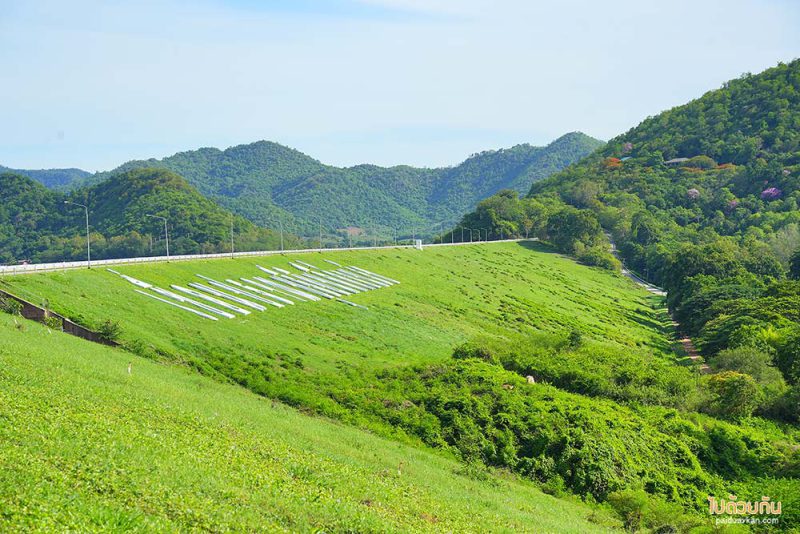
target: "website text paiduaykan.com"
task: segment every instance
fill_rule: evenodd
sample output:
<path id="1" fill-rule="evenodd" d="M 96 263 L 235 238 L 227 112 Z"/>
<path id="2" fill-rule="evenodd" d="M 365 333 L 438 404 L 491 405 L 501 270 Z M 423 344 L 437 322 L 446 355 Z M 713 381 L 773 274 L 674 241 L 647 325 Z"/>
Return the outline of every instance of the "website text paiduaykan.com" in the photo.
<path id="1" fill-rule="evenodd" d="M 776 517 L 771 518 L 751 517 L 720 517 L 715 519 L 715 524 L 718 525 L 737 524 L 760 525 L 777 525 L 781 519 Z"/>

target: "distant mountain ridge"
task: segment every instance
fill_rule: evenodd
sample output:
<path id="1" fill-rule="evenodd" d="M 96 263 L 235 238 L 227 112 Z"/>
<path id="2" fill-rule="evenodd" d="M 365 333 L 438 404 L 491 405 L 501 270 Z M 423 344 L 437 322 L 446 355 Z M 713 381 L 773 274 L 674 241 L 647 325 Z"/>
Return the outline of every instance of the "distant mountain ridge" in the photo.
<path id="1" fill-rule="evenodd" d="M 3 201 L 0 205 L 0 263 L 11 263 L 25 260 L 40 262 L 82 259 L 86 257 L 86 247 L 83 208 L 64 203 L 68 201 L 88 205 L 93 259 L 152 255 L 161 255 L 166 252 L 162 222 L 149 216 L 167 217 L 170 236 L 170 253 L 177 254 L 229 251 L 232 231 L 237 250 L 272 249 L 279 247 L 279 240 L 274 232 L 256 226 L 242 217 L 236 216 L 203 196 L 180 176 L 164 169 L 135 169 L 115 175 L 95 185 L 69 193 L 47 189 L 31 177 L 0 171 L 0 189 L 3 193 Z M 287 246 L 297 242 L 288 233 L 285 238 Z"/>
<path id="2" fill-rule="evenodd" d="M 142 168 L 163 168 L 179 174 L 208 198 L 259 225 L 275 228 L 279 220 L 294 231 L 316 233 L 321 222 L 327 232 L 350 226 L 364 227 L 387 233 L 433 232 L 437 223 L 452 222 L 471 209 L 478 201 L 503 189 L 513 189 L 524 194 L 535 181 L 542 179 L 591 153 L 604 143 L 579 132 L 573 132 L 563 136 L 543 148 L 522 144 L 506 149 L 480 152 L 455 167 L 419 168 L 408 166 L 381 167 L 367 164 L 344 168 L 326 165 L 296 150 L 273 142 L 261 141 L 226 149 L 206 148 L 182 152 L 166 158 L 130 161 L 111 171 L 82 178 L 73 183 L 73 187 L 97 183 L 119 173 Z"/>
<path id="3" fill-rule="evenodd" d="M 77 168 L 57 169 L 40 169 L 36 170 L 14 169 L 8 168 L 0 165 L 0 173 L 11 173 L 29 177 L 39 182 L 50 189 L 57 190 L 68 190 L 76 184 L 89 179 L 93 176 L 92 173 Z"/>

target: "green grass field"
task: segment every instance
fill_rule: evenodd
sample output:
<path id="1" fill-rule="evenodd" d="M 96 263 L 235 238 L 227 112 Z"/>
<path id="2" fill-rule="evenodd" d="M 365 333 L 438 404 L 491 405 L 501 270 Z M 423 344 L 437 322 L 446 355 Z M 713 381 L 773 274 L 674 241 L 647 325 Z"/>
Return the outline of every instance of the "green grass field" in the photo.
<path id="1" fill-rule="evenodd" d="M 254 265 L 288 267 L 292 258 L 331 268 L 323 259 L 354 265 L 397 279 L 401 284 L 348 297 L 368 310 L 332 301 L 308 302 L 215 323 L 136 294 L 134 286 L 104 269 L 77 270 L 0 279 L 3 288 L 93 328 L 108 319 L 120 322 L 122 349 L 109 349 L 29 325 L 25 332 L 12 328 L 7 318 L 2 342 L 4 411 L 6 464 L 31 466 L 9 471 L 0 487 L 14 491 L 0 517 L 13 526 L 46 518 L 57 526 L 111 525 L 168 528 L 254 529 L 256 525 L 301 530 L 516 530 L 586 532 L 599 526 L 584 522 L 593 509 L 554 499 L 513 477 L 473 473 L 449 451 L 433 452 L 386 420 L 373 417 L 368 404 L 356 405 L 342 393 L 352 386 L 366 392 L 382 370 L 449 362 L 455 346 L 477 339 L 518 339 L 520 335 L 566 335 L 576 330 L 596 348 L 607 347 L 616 354 L 674 362 L 670 325 L 662 301 L 617 274 L 582 266 L 535 243 L 499 243 L 468 246 L 325 253 L 120 266 L 116 270 L 162 287 L 196 281 L 199 273 L 220 280 L 263 274 Z M 271 403 L 234 385 L 267 397 L 401 439 L 389 440 Z M 124 369 L 134 360 L 132 377 Z M 203 378 L 191 368 L 216 379 Z"/>
<path id="2" fill-rule="evenodd" d="M 135 294 L 134 286 L 102 268 L 6 278 L 0 284 L 36 303 L 48 302 L 53 310 L 92 326 L 110 318 L 121 322 L 122 340 L 173 360 L 194 359 L 217 355 L 243 357 L 259 365 L 283 359 L 300 360 L 308 372 L 329 372 L 344 364 L 382 366 L 435 361 L 448 357 L 454 346 L 479 336 L 506 336 L 522 332 L 564 332 L 575 327 L 596 340 L 634 349 L 642 347 L 672 357 L 667 328 L 668 320 L 658 297 L 653 297 L 623 277 L 584 266 L 533 244 L 502 243 L 455 247 L 305 254 L 293 256 L 316 265 L 330 267 L 323 259 L 359 266 L 401 281 L 400 285 L 355 295 L 348 299 L 368 307 L 367 311 L 331 301 L 300 304 L 215 323 Z M 202 282 L 194 275 L 201 274 L 220 280 L 263 274 L 254 265 L 288 267 L 289 257 L 270 257 L 120 266 L 117 271 L 166 288 L 172 283 Z"/>
<path id="3" fill-rule="evenodd" d="M 318 531 L 335 532 L 438 531 L 461 532 L 473 531 L 602 532 L 613 520 L 582 505 L 544 495 L 532 485 L 506 476 L 477 480 L 462 473 L 464 468 L 457 461 L 318 418 L 307 416 L 231 385 L 224 385 L 174 366 L 166 366 L 49 330 L 41 325 L 0 314 L 0 531 L 142 531 Z"/>

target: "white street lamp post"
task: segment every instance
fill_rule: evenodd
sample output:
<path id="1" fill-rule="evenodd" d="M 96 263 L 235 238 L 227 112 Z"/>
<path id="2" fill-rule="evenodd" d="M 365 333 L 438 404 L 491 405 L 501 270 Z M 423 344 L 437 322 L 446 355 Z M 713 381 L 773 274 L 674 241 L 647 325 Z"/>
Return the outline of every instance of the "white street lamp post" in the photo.
<path id="1" fill-rule="evenodd" d="M 169 262 L 170 256 L 169 250 L 169 246 L 168 223 L 165 217 L 149 214 L 145 216 L 162 220 L 164 224 L 166 248 L 166 254 L 167 262 Z"/>

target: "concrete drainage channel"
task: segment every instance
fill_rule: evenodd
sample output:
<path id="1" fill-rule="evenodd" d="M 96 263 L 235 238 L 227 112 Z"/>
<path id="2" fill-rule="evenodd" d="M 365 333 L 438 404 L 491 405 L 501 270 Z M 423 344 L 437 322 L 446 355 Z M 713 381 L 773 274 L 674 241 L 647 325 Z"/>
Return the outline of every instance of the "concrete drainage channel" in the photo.
<path id="1" fill-rule="evenodd" d="M 20 314 L 23 318 L 47 324 L 53 324 L 53 320 L 60 325 L 61 331 L 71 335 L 97 343 L 109 346 L 119 346 L 116 342 L 105 338 L 98 333 L 88 329 L 60 315 L 3 290 L 0 290 L 0 299 L 15 301 L 21 306 L 20 310 Z"/>

